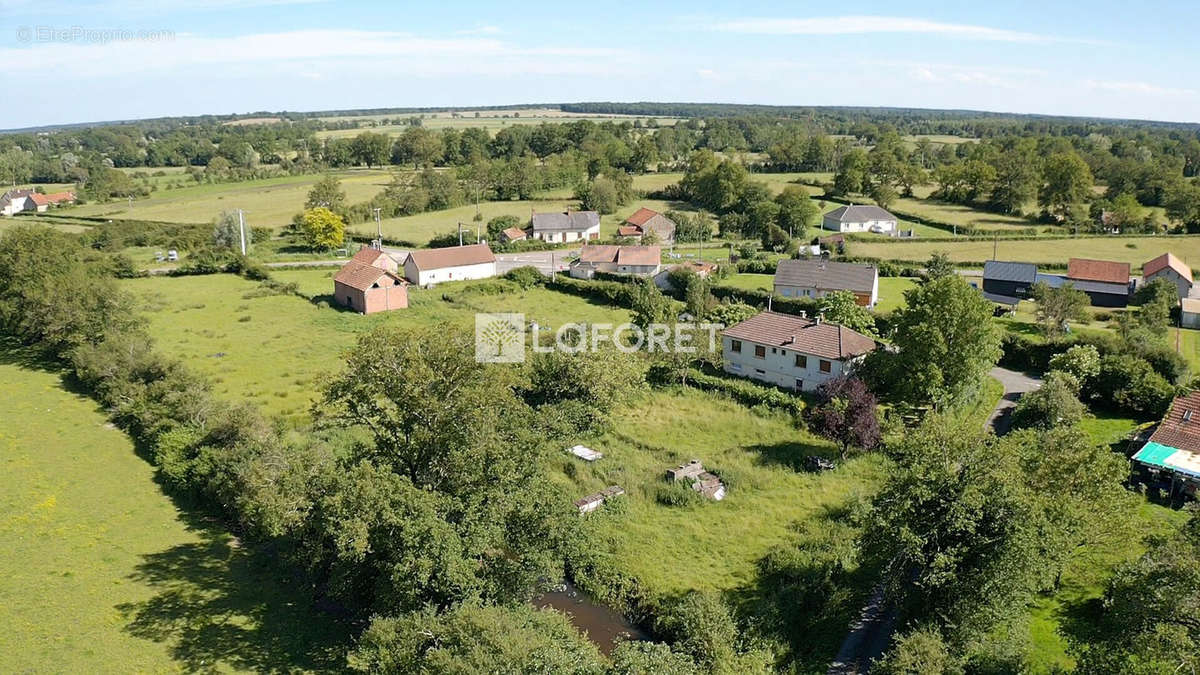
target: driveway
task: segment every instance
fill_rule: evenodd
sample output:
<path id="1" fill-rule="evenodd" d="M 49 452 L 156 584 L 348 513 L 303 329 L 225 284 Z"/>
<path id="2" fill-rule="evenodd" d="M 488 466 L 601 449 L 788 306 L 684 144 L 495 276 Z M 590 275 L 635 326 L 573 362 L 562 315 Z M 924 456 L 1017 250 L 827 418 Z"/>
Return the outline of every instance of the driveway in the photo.
<path id="1" fill-rule="evenodd" d="M 524 266 L 534 266 L 545 275 L 550 276 L 553 272 L 567 269 L 566 260 L 570 255 L 577 254 L 579 251 L 554 250 L 517 253 L 506 253 L 496 254 L 497 262 L 497 274 L 502 275 L 513 269 Z"/>
<path id="2" fill-rule="evenodd" d="M 1023 394 L 1040 388 L 1042 382 L 1040 378 L 1032 377 L 1020 372 L 998 367 L 992 369 L 989 374 L 1001 382 L 1004 388 L 1004 394 L 986 423 L 985 428 L 992 428 L 997 435 L 1004 435 L 1011 429 L 1011 415 L 1017 401 Z"/>
<path id="3" fill-rule="evenodd" d="M 895 628 L 895 610 L 886 604 L 882 586 L 875 588 L 859 616 L 850 626 L 850 631 L 827 671 L 827 675 L 861 675 L 869 672 L 871 664 L 883 654 L 889 645 Z"/>

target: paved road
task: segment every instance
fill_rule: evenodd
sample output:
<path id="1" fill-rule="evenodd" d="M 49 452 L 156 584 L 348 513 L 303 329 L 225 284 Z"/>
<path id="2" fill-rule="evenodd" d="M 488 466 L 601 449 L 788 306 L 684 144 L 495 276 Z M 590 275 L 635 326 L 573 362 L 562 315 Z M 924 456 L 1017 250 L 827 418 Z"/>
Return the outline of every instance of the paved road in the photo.
<path id="1" fill-rule="evenodd" d="M 496 254 L 497 262 L 497 275 L 502 275 L 515 268 L 525 266 L 534 266 L 548 276 L 554 272 L 567 269 L 566 259 L 572 255 L 578 255 L 579 250 L 556 250 L 519 253 L 508 253 Z M 309 267 L 340 266 L 346 264 L 347 258 L 338 259 L 303 261 L 286 261 L 265 263 L 265 267 Z M 384 251 L 399 263 L 403 263 L 410 251 L 385 247 Z M 164 275 L 170 273 L 176 267 L 149 268 L 149 275 Z"/>
<path id="2" fill-rule="evenodd" d="M 874 589 L 870 598 L 857 619 L 851 624 L 849 633 L 845 639 L 837 655 L 827 671 L 827 675 L 861 675 L 869 672 L 871 663 L 885 652 L 890 643 L 892 634 L 895 628 L 895 610 L 885 604 L 882 585 Z"/>
<path id="3" fill-rule="evenodd" d="M 1011 413 L 1017 401 L 1023 394 L 1040 388 L 1042 380 L 1019 372 L 999 367 L 994 367 L 989 374 L 1001 382 L 1004 388 L 1004 394 L 986 423 L 984 428 L 992 428 L 997 435 L 1003 435 L 1008 432 L 1011 426 Z"/>

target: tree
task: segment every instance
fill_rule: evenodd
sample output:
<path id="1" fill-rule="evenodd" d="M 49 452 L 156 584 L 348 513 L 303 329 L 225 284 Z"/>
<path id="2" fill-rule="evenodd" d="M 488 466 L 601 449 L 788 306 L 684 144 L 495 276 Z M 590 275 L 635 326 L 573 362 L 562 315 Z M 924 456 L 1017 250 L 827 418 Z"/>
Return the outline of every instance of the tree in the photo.
<path id="1" fill-rule="evenodd" d="M 1031 493 L 1015 453 L 986 436 L 978 424 L 934 414 L 888 449 L 898 466 L 872 502 L 860 541 L 863 564 L 879 567 L 887 594 L 899 608 L 901 621 L 939 628 L 954 652 L 1028 611 L 1025 606 L 1044 585 L 1044 567 L 1040 537 L 1045 520 L 1040 503 Z"/>
<path id="2" fill-rule="evenodd" d="M 669 323 L 673 317 L 673 303 L 671 299 L 666 297 L 650 279 L 641 278 L 631 284 L 630 295 L 630 309 L 632 313 L 632 323 L 645 331 L 649 331 L 652 324 Z"/>
<path id="3" fill-rule="evenodd" d="M 882 439 L 875 398 L 861 378 L 842 376 L 826 382 L 818 388 L 816 405 L 808 412 L 809 427 L 818 434 L 837 443 L 844 460 L 852 447 L 868 451 L 874 449 Z"/>
<path id="4" fill-rule="evenodd" d="M 594 645 L 577 632 L 563 614 L 519 604 L 504 606 L 466 604 L 441 614 L 426 610 L 398 616 L 374 618 L 347 659 L 351 670 L 373 673 L 421 673 L 436 675 L 495 672 L 499 666 L 512 672 L 557 672 L 589 675 L 600 672 L 602 660 Z"/>
<path id="5" fill-rule="evenodd" d="M 352 142 L 352 152 L 355 162 L 359 164 L 364 164 L 369 167 L 374 166 L 381 166 L 387 163 L 391 153 L 392 143 L 386 135 L 370 132 L 362 132 L 355 137 Z"/>
<path id="6" fill-rule="evenodd" d="M 501 236 L 504 230 L 514 227 L 520 229 L 523 223 L 517 216 L 511 215 L 500 215 L 489 220 L 487 224 L 487 236 L 489 241 L 496 242 L 501 241 Z"/>
<path id="7" fill-rule="evenodd" d="M 939 251 L 932 254 L 925 264 L 925 275 L 926 279 L 933 280 L 956 275 L 956 268 L 950 259 L 948 254 L 944 252 Z"/>
<path id="8" fill-rule="evenodd" d="M 868 158 L 866 152 L 859 148 L 854 148 L 843 157 L 839 169 L 834 178 L 833 191 L 834 195 L 846 195 L 854 193 L 861 193 L 866 185 Z"/>
<path id="9" fill-rule="evenodd" d="M 1101 613 L 1095 624 L 1095 632 L 1075 648 L 1078 658 L 1077 672 L 1086 675 L 1098 675 L 1110 673 L 1191 673 L 1200 671 L 1200 623 L 1197 619 L 1196 607 L 1200 606 L 1200 568 L 1195 564 L 1200 557 L 1200 516 L 1194 510 L 1191 518 L 1178 532 L 1170 536 L 1151 540 L 1149 550 L 1137 560 L 1122 566 L 1110 580 L 1104 594 Z"/>
<path id="10" fill-rule="evenodd" d="M 826 294 L 817 300 L 817 312 L 828 322 L 838 324 L 867 335 L 873 335 L 875 331 L 875 323 L 874 318 L 870 311 L 858 304 L 855 294 L 851 291 L 833 291 Z"/>
<path id="11" fill-rule="evenodd" d="M 1171 312 L 1179 303 L 1177 287 L 1168 280 L 1161 278 L 1156 278 L 1145 284 L 1136 291 L 1133 300 L 1134 304 L 1138 305 L 1137 318 L 1140 326 L 1156 336 L 1161 336 L 1165 334 L 1170 324 Z"/>
<path id="12" fill-rule="evenodd" d="M 1094 179 L 1086 163 L 1076 154 L 1072 152 L 1050 155 L 1045 162 L 1043 172 L 1043 184 L 1039 192 L 1039 203 L 1052 213 L 1064 218 L 1068 215 L 1071 207 L 1086 201 L 1090 195 Z"/>
<path id="13" fill-rule="evenodd" d="M 762 241 L 763 249 L 776 252 L 780 252 L 787 248 L 791 240 L 787 232 L 773 222 L 767 224 L 762 231 Z"/>
<path id="14" fill-rule="evenodd" d="M 1018 143 L 1015 147 L 999 154 L 994 163 L 996 178 L 989 201 L 992 207 L 1003 213 L 1013 214 L 1020 213 L 1026 203 L 1036 199 L 1041 178 L 1038 164 L 1032 143 Z"/>
<path id="15" fill-rule="evenodd" d="M 780 207 L 777 219 L 779 227 L 786 231 L 790 237 L 804 239 L 808 228 L 814 224 L 820 216 L 820 211 L 815 203 L 810 199 L 808 193 L 801 187 L 788 185 L 780 194 L 776 196 L 775 201 Z"/>
<path id="16" fill-rule="evenodd" d="M 627 641 L 623 640 L 618 642 L 610 656 L 612 663 L 608 671 L 609 675 L 643 675 L 651 673 L 655 675 L 701 675 L 701 671 L 689 656 L 673 651 L 667 644 L 643 641 Z"/>
<path id="17" fill-rule="evenodd" d="M 953 655 L 937 627 L 919 626 L 897 636 L 894 640 L 892 646 L 879 661 L 872 663 L 871 672 L 881 675 L 957 675 L 963 672 L 961 661 Z"/>
<path id="18" fill-rule="evenodd" d="M 323 207 L 305 209 L 301 219 L 301 231 L 309 247 L 315 250 L 330 250 L 341 246 L 344 240 L 345 222 L 332 211 Z"/>
<path id="19" fill-rule="evenodd" d="M 1099 371 L 1090 384 L 1088 394 L 1100 405 L 1113 409 L 1127 412 L 1141 419 L 1159 418 L 1166 410 L 1174 395 L 1174 389 L 1164 377 L 1155 371 L 1147 361 L 1132 355 L 1109 354 L 1101 359 Z"/>
<path id="20" fill-rule="evenodd" d="M 325 174 L 315 183 L 308 193 L 304 208 L 309 209 L 320 207 L 325 208 L 343 217 L 347 210 L 346 192 L 341 187 L 340 180 L 331 174 Z"/>
<path id="21" fill-rule="evenodd" d="M 434 164 L 441 157 L 443 150 L 441 139 L 434 132 L 419 126 L 410 126 L 402 133 L 393 146 L 392 155 L 392 161 L 396 164 L 404 164 L 411 163 L 415 169 Z"/>
<path id="22" fill-rule="evenodd" d="M 1047 374 L 1040 388 L 1021 396 L 1012 414 L 1012 428 L 1033 428 L 1048 429 L 1060 426 L 1071 426 L 1083 419 L 1087 413 L 1086 408 L 1079 399 L 1080 382 L 1074 375 L 1061 371 L 1052 371 Z"/>
<path id="23" fill-rule="evenodd" d="M 904 373 L 897 385 L 897 394 L 913 404 L 953 405 L 970 399 L 987 371 L 994 366 L 1000 355 L 1000 335 L 992 319 L 992 305 L 957 275 L 931 280 L 905 292 L 905 306 L 896 311 L 894 342 L 899 351 L 895 356 L 894 372 Z"/>
<path id="24" fill-rule="evenodd" d="M 19 147 L 11 147 L 0 154 L 0 184 L 15 185 L 28 181 L 31 176 L 33 161 L 33 153 L 23 150 Z"/>
<path id="25" fill-rule="evenodd" d="M 870 195 L 879 207 L 886 209 L 890 207 L 898 197 L 895 189 L 886 183 L 877 183 L 871 189 Z"/>
<path id="26" fill-rule="evenodd" d="M 214 248 L 240 251 L 242 239 L 241 225 L 237 212 L 223 211 L 216 221 L 211 239 L 211 243 Z M 247 247 L 253 242 L 253 228 L 247 228 L 245 234 L 245 240 Z"/>
<path id="27" fill-rule="evenodd" d="M 1031 296 L 1035 299 L 1038 319 L 1046 333 L 1051 336 L 1056 336 L 1065 330 L 1069 322 L 1084 320 L 1087 316 L 1087 309 L 1090 305 L 1090 300 L 1085 293 L 1074 288 L 1073 284 L 1068 282 L 1059 287 L 1052 287 L 1040 282 L 1033 285 L 1031 289 Z"/>
<path id="28" fill-rule="evenodd" d="M 1049 361 L 1049 370 L 1066 372 L 1072 375 L 1081 383 L 1086 383 L 1100 372 L 1100 356 L 1096 347 L 1092 345 L 1073 345 L 1064 352 L 1054 355 Z"/>

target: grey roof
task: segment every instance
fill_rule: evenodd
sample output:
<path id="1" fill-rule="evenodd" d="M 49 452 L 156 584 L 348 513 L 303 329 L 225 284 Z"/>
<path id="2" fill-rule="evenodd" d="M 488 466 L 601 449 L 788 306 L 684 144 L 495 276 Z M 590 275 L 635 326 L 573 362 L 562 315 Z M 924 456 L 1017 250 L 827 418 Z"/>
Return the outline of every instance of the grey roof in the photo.
<path id="1" fill-rule="evenodd" d="M 774 279 L 775 285 L 831 290 L 848 290 L 870 294 L 874 288 L 877 272 L 875 266 L 828 261 L 821 259 L 797 260 L 781 260 L 778 264 Z"/>
<path id="2" fill-rule="evenodd" d="M 575 211 L 569 212 L 533 213 L 532 218 L 532 224 L 534 231 L 584 231 L 599 224 L 599 214 L 594 211 Z"/>
<path id="3" fill-rule="evenodd" d="M 993 303 L 1012 306 L 1019 304 L 1020 298 L 1013 296 L 1009 296 L 1001 294 L 992 293 L 984 291 L 982 294 L 984 298 Z"/>
<path id="4" fill-rule="evenodd" d="M 1058 288 L 1068 283 L 1076 289 L 1086 293 L 1097 293 L 1117 295 L 1129 295 L 1129 285 L 1125 284 L 1069 279 L 1064 275 L 1046 274 L 1040 273 L 1035 276 L 1038 283 L 1043 283 L 1052 288 Z"/>
<path id="5" fill-rule="evenodd" d="M 824 215 L 824 218 L 840 222 L 850 222 L 854 223 L 872 221 L 898 221 L 895 216 L 881 207 L 873 205 L 847 205 L 834 210 Z"/>
<path id="6" fill-rule="evenodd" d="M 985 262 L 984 279 L 1017 282 L 1033 284 L 1037 277 L 1037 265 L 1030 263 L 999 261 L 992 260 Z"/>

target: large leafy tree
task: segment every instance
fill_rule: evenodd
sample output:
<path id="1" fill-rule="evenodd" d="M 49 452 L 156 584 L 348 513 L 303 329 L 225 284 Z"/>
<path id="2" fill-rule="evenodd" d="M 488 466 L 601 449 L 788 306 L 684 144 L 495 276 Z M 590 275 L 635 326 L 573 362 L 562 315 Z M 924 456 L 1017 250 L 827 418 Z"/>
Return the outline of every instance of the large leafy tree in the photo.
<path id="1" fill-rule="evenodd" d="M 851 291 L 833 291 L 822 296 L 817 302 L 817 312 L 827 321 L 838 324 L 867 335 L 873 335 L 875 331 L 875 321 L 871 312 L 857 303 L 855 294 Z"/>
<path id="2" fill-rule="evenodd" d="M 540 468 L 546 441 L 532 412 L 514 392 L 519 379 L 515 369 L 475 362 L 474 335 L 454 325 L 438 325 L 400 330 L 380 330 L 363 336 L 348 356 L 345 369 L 328 382 L 314 411 L 319 422 L 362 429 L 371 440 L 349 451 L 345 470 L 333 479 L 336 485 L 321 490 L 310 551 L 329 562 L 333 590 L 359 598 L 362 605 L 408 611 L 427 605 L 445 608 L 467 599 L 510 601 L 526 600 L 543 579 L 559 579 L 562 572 L 559 550 L 571 521 L 562 504 L 541 479 Z"/>
<path id="3" fill-rule="evenodd" d="M 323 207 L 337 214 L 345 214 L 347 207 L 347 198 L 339 180 L 331 174 L 325 174 L 313 186 L 307 194 L 305 205 L 305 209 Z"/>
<path id="4" fill-rule="evenodd" d="M 862 380 L 854 377 L 840 377 L 822 384 L 817 391 L 817 402 L 808 414 L 809 427 L 816 433 L 838 443 L 843 460 L 851 448 L 872 450 L 880 443 L 881 436 L 876 399 Z"/>
<path id="5" fill-rule="evenodd" d="M 308 246 L 315 250 L 329 250 L 341 246 L 344 240 L 345 225 L 342 218 L 329 209 L 324 207 L 309 208 L 301 215 L 301 231 Z"/>
<path id="6" fill-rule="evenodd" d="M 1038 319 L 1047 335 L 1054 336 L 1061 334 L 1071 321 L 1079 321 L 1087 318 L 1087 308 L 1091 305 L 1087 295 L 1069 283 L 1054 288 L 1044 283 L 1035 283 L 1031 289 L 1031 294 L 1036 303 Z"/>
<path id="7" fill-rule="evenodd" d="M 1000 334 L 991 319 L 992 305 L 958 275 L 933 279 L 905 292 L 906 306 L 896 312 L 894 343 L 898 349 L 895 355 L 888 355 L 894 373 L 904 373 L 896 382 L 898 394 L 910 403 L 942 405 L 958 403 L 969 399 L 988 370 L 994 366 L 1000 355 Z"/>
<path id="8" fill-rule="evenodd" d="M 1072 207 L 1086 201 L 1090 195 L 1094 179 L 1090 170 L 1082 158 L 1072 152 L 1053 154 L 1046 159 L 1043 170 L 1043 181 L 1038 198 L 1040 204 L 1054 214 L 1064 217 L 1068 215 Z"/>

